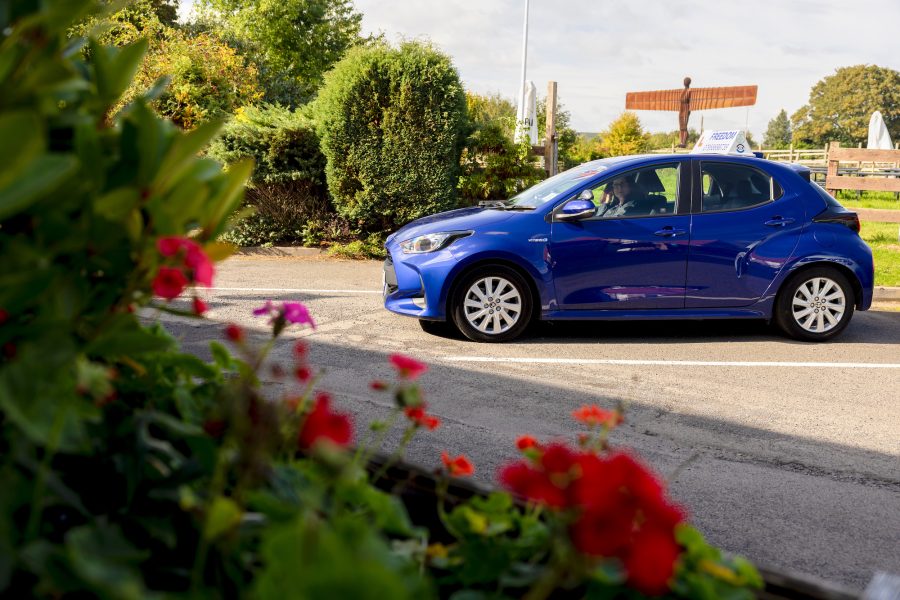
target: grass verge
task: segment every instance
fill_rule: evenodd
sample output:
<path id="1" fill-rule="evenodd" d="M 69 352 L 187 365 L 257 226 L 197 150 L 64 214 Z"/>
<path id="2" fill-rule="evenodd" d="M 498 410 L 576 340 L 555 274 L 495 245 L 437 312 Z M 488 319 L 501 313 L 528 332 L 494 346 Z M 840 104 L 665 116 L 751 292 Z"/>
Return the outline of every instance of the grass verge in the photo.
<path id="1" fill-rule="evenodd" d="M 862 222 L 860 235 L 873 250 L 875 267 L 875 286 L 900 286 L 900 241 L 898 241 L 898 231 L 900 225 L 893 223 L 871 222 Z"/>

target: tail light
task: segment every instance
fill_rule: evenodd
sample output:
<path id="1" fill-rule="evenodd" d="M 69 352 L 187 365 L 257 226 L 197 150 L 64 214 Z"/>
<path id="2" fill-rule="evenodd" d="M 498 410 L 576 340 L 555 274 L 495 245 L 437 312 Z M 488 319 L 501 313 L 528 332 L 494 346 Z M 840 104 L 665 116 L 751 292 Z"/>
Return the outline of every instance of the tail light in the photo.
<path id="1" fill-rule="evenodd" d="M 850 211 L 839 211 L 830 207 L 812 219 L 814 222 L 823 223 L 833 223 L 843 225 L 849 228 L 859 235 L 861 227 L 858 214 Z"/>

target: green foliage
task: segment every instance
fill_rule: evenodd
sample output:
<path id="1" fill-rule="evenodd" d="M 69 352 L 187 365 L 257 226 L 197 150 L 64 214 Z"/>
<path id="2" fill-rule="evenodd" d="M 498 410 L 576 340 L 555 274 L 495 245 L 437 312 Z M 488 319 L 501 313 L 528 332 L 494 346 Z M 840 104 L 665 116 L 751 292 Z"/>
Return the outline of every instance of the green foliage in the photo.
<path id="1" fill-rule="evenodd" d="M 365 232 L 386 232 L 417 218 L 456 207 L 456 189 L 459 160 L 466 130 L 466 108 L 464 92 L 457 73 L 448 57 L 427 44 L 408 42 L 394 48 L 383 44 L 355 48 L 327 75 L 315 107 L 317 124 L 327 164 L 326 172 L 329 189 L 338 212 Z"/>
<path id="2" fill-rule="evenodd" d="M 355 240 L 345 243 L 335 243 L 329 247 L 328 252 L 331 256 L 342 258 L 358 260 L 367 259 L 384 259 L 386 256 L 386 252 L 383 246 L 384 242 L 384 236 L 377 234 L 372 234 L 364 240 Z"/>
<path id="3" fill-rule="evenodd" d="M 791 124 L 786 112 L 783 108 L 776 117 L 769 121 L 764 137 L 763 142 L 764 147 L 768 149 L 784 149 L 789 147 L 791 143 Z"/>
<path id="4" fill-rule="evenodd" d="M 598 135 L 590 136 L 580 134 L 570 152 L 572 159 L 578 164 L 607 157 L 606 149 L 604 148 L 602 136 Z"/>
<path id="5" fill-rule="evenodd" d="M 680 134 L 679 130 L 675 130 L 668 132 L 658 132 L 649 134 L 647 140 L 647 150 L 653 150 L 671 149 L 680 143 Z M 699 138 L 699 132 L 693 128 L 688 129 L 687 147 L 692 147 Z"/>
<path id="6" fill-rule="evenodd" d="M 868 64 L 838 68 L 833 75 L 827 76 L 812 87 L 808 103 L 796 111 L 791 117 L 793 129 L 793 142 L 820 148 L 832 140 L 851 147 L 867 141 L 868 125 L 872 113 L 877 110 L 881 112 L 892 139 L 900 138 L 900 71 Z"/>
<path id="7" fill-rule="evenodd" d="M 863 221 L 860 234 L 873 251 L 875 266 L 875 286 L 900 286 L 900 226 L 896 223 L 886 223 Z"/>
<path id="8" fill-rule="evenodd" d="M 474 204 L 481 200 L 507 199 L 543 179 L 544 171 L 536 167 L 534 159 L 529 156 L 531 146 L 524 142 L 514 143 L 513 138 L 515 126 L 515 109 L 511 102 L 499 96 L 482 96 L 467 92 L 466 98 L 470 123 L 470 132 L 461 156 L 458 188 L 461 200 L 465 204 Z"/>
<path id="9" fill-rule="evenodd" d="M 605 152 L 608 156 L 621 156 L 644 153 L 648 148 L 648 136 L 643 130 L 637 115 L 632 112 L 627 111 L 611 123 L 608 129 L 603 135 L 603 144 Z"/>
<path id="10" fill-rule="evenodd" d="M 340 224 L 328 199 L 325 177 L 325 159 L 320 150 L 318 136 L 311 120 L 299 111 L 269 105 L 261 108 L 247 107 L 239 108 L 237 116 L 226 124 L 221 134 L 210 147 L 208 155 L 226 164 L 251 157 L 257 165 L 245 205 L 254 211 L 234 226 L 222 239 L 241 246 L 316 243 L 333 235 L 341 238 L 346 236 L 345 227 Z"/>
<path id="11" fill-rule="evenodd" d="M 231 43 L 242 48 L 259 67 L 267 101 L 280 103 L 293 107 L 308 102 L 322 84 L 324 75 L 341 59 L 348 49 L 364 41 L 360 37 L 362 15 L 355 10 L 351 0 L 201 0 L 203 19 L 211 26 L 224 32 Z"/>
<path id="12" fill-rule="evenodd" d="M 116 113 L 134 98 L 145 94 L 163 78 L 168 78 L 169 85 L 156 91 L 150 100 L 153 108 L 183 128 L 190 129 L 203 122 L 233 114 L 238 107 L 255 102 L 263 96 L 258 84 L 256 66 L 248 62 L 214 33 L 202 33 L 191 35 L 185 31 L 168 26 L 159 16 L 167 17 L 167 4 L 164 0 L 137 0 L 124 8 L 111 14 L 86 19 L 71 29 L 71 35 L 84 35 L 99 31 L 98 44 L 123 47 L 143 38 L 148 42 L 148 51 L 144 54 L 136 75 L 116 105 L 111 108 L 111 113 Z"/>
<path id="13" fill-rule="evenodd" d="M 127 87 L 147 44 L 139 41 L 115 50 L 91 41 L 88 60 L 69 57 L 65 26 L 88 15 L 95 6 L 86 0 L 69 0 L 20 11 L 4 28 L 0 62 L 11 67 L 0 72 L 0 158 L 0 253 L 0 306 L 2 310 L 0 384 L 0 593 L 14 597 L 85 595 L 128 598 L 149 597 L 149 588 L 164 589 L 192 562 L 198 540 L 191 513 L 179 508 L 179 491 L 213 469 L 213 443 L 192 418 L 200 407 L 211 402 L 224 381 L 222 374 L 192 356 L 176 353 L 174 340 L 159 328 L 143 328 L 133 311 L 151 301 L 150 283 L 162 260 L 156 245 L 158 236 L 184 236 L 190 229 L 211 254 L 222 250 L 210 241 L 224 229 L 226 219 L 240 202 L 250 163 L 238 163 L 226 175 L 214 162 L 194 157 L 216 131 L 211 125 L 186 134 L 154 115 L 140 97 L 124 112 L 116 128 L 108 127 L 105 117 Z"/>
<path id="14" fill-rule="evenodd" d="M 571 114 L 564 106 L 561 101 L 558 101 L 556 115 L 557 154 L 559 160 L 562 164 L 560 169 L 565 170 L 584 162 L 578 148 L 579 140 L 579 134 L 570 126 Z M 536 110 L 537 114 L 539 143 L 543 143 L 546 136 L 546 96 L 538 99 Z"/>

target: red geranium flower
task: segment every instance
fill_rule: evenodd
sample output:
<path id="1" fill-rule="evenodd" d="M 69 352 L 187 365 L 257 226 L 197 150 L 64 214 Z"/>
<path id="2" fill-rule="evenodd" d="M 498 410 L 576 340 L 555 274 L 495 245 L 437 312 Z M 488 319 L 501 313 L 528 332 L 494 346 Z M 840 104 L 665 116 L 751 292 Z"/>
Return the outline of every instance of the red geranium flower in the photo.
<path id="1" fill-rule="evenodd" d="M 9 314 L 6 310 L 2 309 L 0 309 L 0 324 L 4 323 L 8 320 Z"/>
<path id="2" fill-rule="evenodd" d="M 299 382 L 307 382 L 311 377 L 311 371 L 308 367 L 304 366 L 300 366 L 295 369 L 295 375 Z"/>
<path id="3" fill-rule="evenodd" d="M 345 447 L 350 443 L 352 436 L 352 422 L 347 414 L 330 411 L 330 398 L 328 394 L 321 393 L 316 397 L 314 406 L 305 419 L 298 438 L 299 446 L 304 449 L 308 449 L 321 440 L 327 440 L 341 447 Z"/>
<path id="4" fill-rule="evenodd" d="M 392 354 L 389 358 L 390 362 L 398 371 L 400 377 L 404 379 L 414 380 L 428 369 L 427 365 L 407 356 L 399 354 Z"/>
<path id="5" fill-rule="evenodd" d="M 666 532 L 659 530 L 649 529 L 642 531 L 636 535 L 630 550 L 623 558 L 623 563 L 627 573 L 628 583 L 637 590 L 648 596 L 659 596 L 665 594 L 670 588 L 669 582 L 674 574 L 676 564 L 681 551 L 671 532 Z"/>
<path id="6" fill-rule="evenodd" d="M 418 406 L 404 408 L 404 413 L 411 422 L 418 426 L 424 427 L 430 430 L 436 429 L 440 424 L 440 420 L 436 417 L 429 415 L 425 412 L 426 405 L 423 403 Z"/>
<path id="7" fill-rule="evenodd" d="M 293 353 L 296 359 L 301 359 L 305 358 L 308 353 L 308 345 L 303 341 L 301 340 L 296 342 L 293 348 Z"/>
<path id="8" fill-rule="evenodd" d="M 380 380 L 372 380 L 369 385 L 370 389 L 377 391 L 384 391 L 389 389 L 389 385 L 385 382 Z"/>
<path id="9" fill-rule="evenodd" d="M 201 299 L 195 296 L 192 303 L 193 311 L 196 315 L 201 315 L 205 313 L 208 309 L 207 304 Z"/>
<path id="10" fill-rule="evenodd" d="M 241 343 L 244 339 L 244 331 L 237 324 L 229 323 L 225 328 L 225 335 L 227 339 L 235 343 Z"/>
<path id="11" fill-rule="evenodd" d="M 159 270 L 152 283 L 152 287 L 154 294 L 168 300 L 178 297 L 183 291 L 187 285 L 188 281 L 182 271 L 175 268 L 162 266 Z"/>
<path id="12" fill-rule="evenodd" d="M 214 273 L 214 265 L 199 245 L 190 240 L 184 240 L 186 249 L 185 264 L 192 272 L 194 282 L 208 287 L 212 285 Z"/>
<path id="13" fill-rule="evenodd" d="M 537 439 L 532 436 L 528 435 L 523 435 L 517 438 L 516 443 L 517 448 L 522 451 L 533 448 L 540 448 L 540 445 Z"/>
<path id="14" fill-rule="evenodd" d="M 566 504 L 566 497 L 565 492 L 551 481 L 547 474 L 540 470 L 532 467 L 525 462 L 520 461 L 503 467 L 500 472 L 498 478 L 502 485 L 513 493 L 527 500 L 556 508 L 563 508 Z"/>
<path id="15" fill-rule="evenodd" d="M 623 421 L 622 415 L 616 411 L 609 411 L 601 408 L 596 405 L 585 405 L 572 412 L 573 418 L 591 427 L 601 425 L 611 428 L 619 424 Z"/>
<path id="16" fill-rule="evenodd" d="M 464 455 L 460 455 L 452 459 L 446 451 L 441 454 L 442 461 L 450 476 L 458 477 L 471 476 L 474 472 L 474 465 Z"/>

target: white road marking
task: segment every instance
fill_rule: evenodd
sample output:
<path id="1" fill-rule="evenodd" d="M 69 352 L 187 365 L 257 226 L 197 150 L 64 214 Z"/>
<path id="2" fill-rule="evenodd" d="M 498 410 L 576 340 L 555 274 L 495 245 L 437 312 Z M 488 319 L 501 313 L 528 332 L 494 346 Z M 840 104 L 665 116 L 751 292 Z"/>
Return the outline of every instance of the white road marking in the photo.
<path id="1" fill-rule="evenodd" d="M 364 290 L 342 289 L 318 289 L 296 288 L 253 288 L 231 287 L 213 287 L 208 289 L 211 291 L 236 291 L 259 292 L 273 292 L 296 293 L 324 294 L 331 293 L 366 294 L 382 294 L 382 290 Z"/>
<path id="2" fill-rule="evenodd" d="M 447 356 L 442 359 L 451 362 L 494 363 L 549 364 L 584 365 L 664 366 L 682 367 L 687 366 L 736 367 L 780 367 L 803 368 L 837 368 L 860 369 L 866 368 L 887 369 L 900 369 L 900 363 L 799 362 L 757 361 L 712 361 L 690 360 L 651 360 L 629 359 L 578 359 L 556 358 L 502 357 L 468 356 Z"/>

